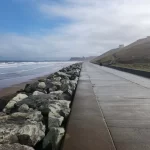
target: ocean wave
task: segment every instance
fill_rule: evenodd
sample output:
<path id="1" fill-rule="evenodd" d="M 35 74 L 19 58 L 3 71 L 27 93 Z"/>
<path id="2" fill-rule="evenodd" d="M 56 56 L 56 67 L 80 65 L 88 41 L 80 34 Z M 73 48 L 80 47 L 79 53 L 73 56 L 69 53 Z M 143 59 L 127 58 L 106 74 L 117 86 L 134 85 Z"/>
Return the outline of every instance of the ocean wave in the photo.
<path id="1" fill-rule="evenodd" d="M 69 63 L 69 61 L 65 62 L 0 62 L 0 68 L 7 68 L 16 67 L 30 65 L 40 65 L 53 64 L 63 64 L 61 63 L 65 64 L 63 63 Z"/>
<path id="2" fill-rule="evenodd" d="M 11 62 L 7 63 L 0 63 L 0 75 L 2 75 L 14 73 L 19 73 L 17 74 L 30 71 L 42 68 L 51 67 L 51 68 L 55 67 L 53 68 L 58 68 L 63 67 L 69 64 L 71 64 L 73 63 L 68 61 L 66 62 L 16 62 L 12 63 L 14 62 L 9 63 Z M 18 69 L 22 69 L 23 70 L 19 70 L 13 69 L 13 71 L 9 71 L 9 68 L 13 68 L 11 67 L 21 67 Z M 27 68 L 28 66 L 33 68 L 29 69 L 31 68 L 28 69 L 25 69 L 25 65 Z M 5 69 L 6 67 L 7 71 L 2 72 L 3 69 Z M 38 67 L 35 66 L 39 65 L 38 66 Z"/>

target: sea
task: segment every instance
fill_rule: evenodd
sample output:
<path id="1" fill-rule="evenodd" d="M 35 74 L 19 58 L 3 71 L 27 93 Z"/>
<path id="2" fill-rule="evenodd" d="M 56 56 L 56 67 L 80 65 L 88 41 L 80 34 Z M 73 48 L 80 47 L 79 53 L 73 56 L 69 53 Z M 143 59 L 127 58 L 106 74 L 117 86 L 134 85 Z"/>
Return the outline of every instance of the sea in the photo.
<path id="1" fill-rule="evenodd" d="M 69 61 L 61 61 L 61 62 L 56 61 L 54 62 L 0 62 L 0 89 L 1 89 L 12 86 L 13 85 L 18 84 L 29 81 L 30 80 L 35 78 L 40 77 L 47 75 L 48 75 L 57 71 L 64 67 L 66 67 L 72 64 L 76 63 L 77 62 Z"/>

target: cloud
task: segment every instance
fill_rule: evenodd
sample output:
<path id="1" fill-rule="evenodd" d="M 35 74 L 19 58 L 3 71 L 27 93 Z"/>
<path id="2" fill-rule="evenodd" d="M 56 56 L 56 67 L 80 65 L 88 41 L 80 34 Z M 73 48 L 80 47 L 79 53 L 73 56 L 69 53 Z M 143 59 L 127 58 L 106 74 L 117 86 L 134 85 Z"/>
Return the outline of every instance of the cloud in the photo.
<path id="1" fill-rule="evenodd" d="M 104 1 L 96 0 L 76 0 L 78 1 L 70 0 L 65 0 L 62 2 L 55 2 L 41 1 L 35 2 L 40 12 L 41 16 L 48 18 L 50 20 L 54 18 L 59 18 L 68 20 L 70 21 L 60 26 L 54 28 L 52 33 L 46 29 L 47 32 L 43 34 L 37 32 L 36 34 L 22 36 L 24 35 L 6 33 L 5 35 L 0 35 L 0 55 L 13 55 L 18 57 L 22 55 L 28 57 L 40 56 L 47 57 L 60 57 L 83 56 L 98 55 L 108 50 L 116 47 L 120 44 L 128 44 L 138 39 L 143 37 L 148 36 L 150 29 L 150 0 L 132 0 L 128 1 L 120 0 L 108 0 Z M 45 30 L 44 28 L 41 30 Z"/>

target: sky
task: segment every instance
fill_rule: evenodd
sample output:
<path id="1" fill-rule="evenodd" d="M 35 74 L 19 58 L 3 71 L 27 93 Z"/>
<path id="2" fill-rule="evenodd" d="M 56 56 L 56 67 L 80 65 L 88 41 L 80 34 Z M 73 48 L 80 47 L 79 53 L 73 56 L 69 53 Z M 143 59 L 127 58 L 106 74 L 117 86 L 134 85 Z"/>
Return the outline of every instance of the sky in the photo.
<path id="1" fill-rule="evenodd" d="M 131 1 L 123 0 L 75 0 L 1 0 L 0 3 L 0 58 L 15 59 L 19 60 L 24 59 L 61 59 L 72 57 L 93 56 L 99 55 L 109 50 L 117 47 L 121 44 L 127 45 L 139 39 L 150 35 L 150 0 L 129 0 Z"/>

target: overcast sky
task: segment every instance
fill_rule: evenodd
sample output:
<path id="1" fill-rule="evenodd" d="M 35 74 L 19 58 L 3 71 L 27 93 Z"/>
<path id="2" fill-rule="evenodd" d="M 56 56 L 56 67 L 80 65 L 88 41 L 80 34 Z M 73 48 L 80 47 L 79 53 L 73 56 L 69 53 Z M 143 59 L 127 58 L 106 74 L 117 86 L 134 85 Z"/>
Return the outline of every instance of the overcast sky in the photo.
<path id="1" fill-rule="evenodd" d="M 110 49 L 118 47 L 121 43 L 126 45 L 140 38 L 143 38 L 150 35 L 150 0 L 77 0 L 0 0 L 0 56 L 7 57 L 13 57 L 18 59 L 29 58 L 61 58 L 75 56 L 90 56 L 99 55 L 109 50 Z"/>

